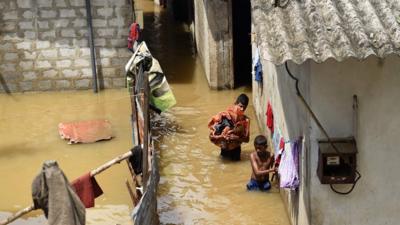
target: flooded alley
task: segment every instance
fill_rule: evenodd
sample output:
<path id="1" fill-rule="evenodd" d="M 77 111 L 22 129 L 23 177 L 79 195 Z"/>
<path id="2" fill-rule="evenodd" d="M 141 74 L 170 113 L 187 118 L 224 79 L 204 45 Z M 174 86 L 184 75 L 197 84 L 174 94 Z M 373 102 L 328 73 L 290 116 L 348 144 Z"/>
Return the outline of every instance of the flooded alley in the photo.
<path id="1" fill-rule="evenodd" d="M 400 157 L 397 140 L 400 133 L 400 62 L 400 0 L 363 1 L 345 0 L 272 1 L 255 0 L 0 0 L 0 221 L 0 225 L 83 225 L 243 225 L 326 225 L 349 224 L 353 225 L 399 224 L 398 201 L 400 185 L 397 181 Z M 240 151 L 241 160 L 231 161 L 221 157 L 237 159 Z"/>
<path id="2" fill-rule="evenodd" d="M 251 97 L 251 86 L 243 86 L 234 90 L 210 90 L 199 60 L 194 54 L 188 27 L 174 20 L 169 9 L 165 10 L 153 5 L 151 1 L 142 1 L 140 6 L 145 12 L 145 38 L 153 54 L 160 62 L 177 99 L 177 105 L 154 121 L 160 157 L 160 177 L 158 205 L 161 224 L 253 224 L 286 225 L 290 224 L 279 193 L 279 189 L 273 188 L 269 193 L 247 192 L 246 186 L 251 174 L 249 155 L 254 149 L 252 142 L 259 132 L 251 101 L 246 113 L 251 118 L 250 142 L 242 146 L 242 159 L 239 163 L 222 160 L 219 155 L 219 148 L 209 141 L 207 123 L 211 116 L 233 104 L 237 96 L 241 93 L 245 93 Z"/>

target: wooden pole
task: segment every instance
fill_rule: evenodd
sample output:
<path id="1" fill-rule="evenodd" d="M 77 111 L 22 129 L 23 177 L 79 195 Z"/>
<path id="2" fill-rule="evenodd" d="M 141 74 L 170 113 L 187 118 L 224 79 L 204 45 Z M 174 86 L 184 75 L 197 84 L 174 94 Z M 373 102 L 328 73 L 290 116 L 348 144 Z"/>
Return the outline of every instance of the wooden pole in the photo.
<path id="1" fill-rule="evenodd" d="M 34 206 L 33 204 L 19 211 L 15 214 L 9 217 L 5 220 L 0 222 L 0 225 L 5 225 L 10 223 L 21 217 L 26 214 L 33 210 L 34 210 Z"/>
<path id="2" fill-rule="evenodd" d="M 113 165 L 114 165 L 121 162 L 121 161 L 125 160 L 131 156 L 133 152 L 129 151 L 125 153 L 121 155 L 120 155 L 104 164 L 97 168 L 91 171 L 90 174 L 92 177 L 102 172 L 107 169 Z"/>
<path id="3" fill-rule="evenodd" d="M 138 93 L 137 92 L 136 88 L 138 77 L 136 76 L 132 84 L 132 89 L 130 94 L 131 98 L 132 121 L 132 125 L 133 141 L 133 145 L 139 145 L 141 144 L 140 139 L 139 125 L 138 118 L 137 99 L 140 98 L 140 94 Z M 142 74 L 143 72 L 143 67 L 139 67 L 139 74 Z"/>
<path id="4" fill-rule="evenodd" d="M 133 145 L 140 145 L 140 141 L 138 129 L 138 124 L 137 120 L 138 120 L 136 105 L 135 96 L 131 97 L 132 110 L 131 119 L 132 133 Z M 133 94 L 134 93 L 130 94 L 133 95 Z"/>
<path id="5" fill-rule="evenodd" d="M 135 182 L 135 180 L 136 174 L 135 174 L 133 169 L 129 161 L 130 160 L 126 160 L 127 166 L 130 172 L 132 180 Z"/>
<path id="6" fill-rule="evenodd" d="M 147 183 L 149 175 L 148 174 L 148 170 L 149 166 L 148 161 L 149 153 L 148 155 L 149 149 L 149 122 L 150 124 L 149 117 L 149 100 L 150 96 L 149 95 L 150 92 L 149 89 L 148 74 L 149 73 L 145 72 L 143 74 L 144 80 L 143 84 L 144 88 L 144 105 L 143 109 L 144 119 L 144 137 L 143 146 L 144 144 L 143 153 L 143 192 L 145 192 L 147 188 Z"/>
<path id="7" fill-rule="evenodd" d="M 134 145 L 140 145 L 140 141 L 139 134 L 138 129 L 139 131 L 138 122 L 138 116 L 136 100 L 137 97 L 136 96 L 135 89 L 137 81 L 137 77 L 134 78 L 132 82 L 132 86 L 130 87 L 129 88 L 129 92 L 131 103 L 131 123 L 133 135 L 133 139 Z M 142 67 L 140 67 L 139 74 L 141 73 L 142 69 Z"/>
<path id="8" fill-rule="evenodd" d="M 93 31 L 92 19 L 91 8 L 90 0 L 86 0 L 85 3 L 87 17 L 88 31 L 88 38 L 90 50 L 91 59 L 92 73 L 93 91 L 96 93 L 98 92 L 98 82 L 97 73 L 96 58 L 96 54 L 94 42 Z"/>

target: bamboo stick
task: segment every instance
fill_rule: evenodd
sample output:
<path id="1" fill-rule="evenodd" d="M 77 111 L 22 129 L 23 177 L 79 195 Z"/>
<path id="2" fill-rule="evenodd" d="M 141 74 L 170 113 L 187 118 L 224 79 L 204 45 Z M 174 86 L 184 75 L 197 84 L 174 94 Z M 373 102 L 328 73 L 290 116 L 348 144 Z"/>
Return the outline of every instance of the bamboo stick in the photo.
<path id="1" fill-rule="evenodd" d="M 101 166 L 91 171 L 90 174 L 92 177 L 102 172 L 107 169 L 113 165 L 117 163 L 119 163 L 124 160 L 128 158 L 133 154 L 131 153 L 133 152 L 129 151 L 125 153 L 121 155 L 120 155 L 104 164 Z"/>
<path id="2" fill-rule="evenodd" d="M 14 221 L 20 217 L 28 213 L 33 210 L 34 210 L 34 206 L 33 204 L 19 211 L 15 214 L 9 217 L 5 220 L 0 222 L 0 225 L 5 225 L 10 223 Z"/>

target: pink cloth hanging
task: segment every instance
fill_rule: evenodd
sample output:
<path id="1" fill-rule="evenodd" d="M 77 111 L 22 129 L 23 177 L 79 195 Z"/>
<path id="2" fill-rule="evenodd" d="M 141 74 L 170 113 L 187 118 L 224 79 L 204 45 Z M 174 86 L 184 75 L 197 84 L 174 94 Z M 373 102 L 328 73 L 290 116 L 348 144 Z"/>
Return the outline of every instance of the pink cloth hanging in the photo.
<path id="1" fill-rule="evenodd" d="M 291 144 L 291 148 L 285 148 L 285 149 L 282 154 L 281 162 L 279 167 L 278 172 L 280 176 L 280 187 L 283 188 L 287 188 L 294 189 L 298 188 L 300 183 L 299 174 L 299 159 L 301 139 L 295 141 Z M 286 144 L 290 146 L 290 143 Z"/>

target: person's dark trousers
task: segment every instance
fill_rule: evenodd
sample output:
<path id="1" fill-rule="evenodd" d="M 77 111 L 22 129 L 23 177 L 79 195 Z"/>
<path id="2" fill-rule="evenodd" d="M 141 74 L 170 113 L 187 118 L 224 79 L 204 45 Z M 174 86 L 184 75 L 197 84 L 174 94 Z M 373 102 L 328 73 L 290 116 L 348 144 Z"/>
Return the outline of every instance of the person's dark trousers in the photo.
<path id="1" fill-rule="evenodd" d="M 236 148 L 231 150 L 221 149 L 221 151 L 220 155 L 224 158 L 229 159 L 233 161 L 240 161 L 241 152 L 241 148 L 240 146 Z"/>

